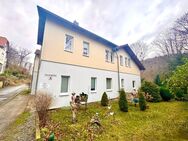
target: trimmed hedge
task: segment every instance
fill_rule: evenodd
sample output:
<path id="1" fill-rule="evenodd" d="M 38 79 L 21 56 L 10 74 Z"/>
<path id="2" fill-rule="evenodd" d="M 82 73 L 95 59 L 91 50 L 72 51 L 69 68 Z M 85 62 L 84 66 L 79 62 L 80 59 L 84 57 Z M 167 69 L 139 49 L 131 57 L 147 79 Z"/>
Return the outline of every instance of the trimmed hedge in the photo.
<path id="1" fill-rule="evenodd" d="M 108 98 L 106 92 L 104 92 L 101 99 L 101 105 L 104 106 L 108 106 Z"/>
<path id="2" fill-rule="evenodd" d="M 119 92 L 120 96 L 119 94 L 119 109 L 124 112 L 128 112 L 128 103 L 126 98 L 126 94 L 124 90 L 122 88 Z"/>

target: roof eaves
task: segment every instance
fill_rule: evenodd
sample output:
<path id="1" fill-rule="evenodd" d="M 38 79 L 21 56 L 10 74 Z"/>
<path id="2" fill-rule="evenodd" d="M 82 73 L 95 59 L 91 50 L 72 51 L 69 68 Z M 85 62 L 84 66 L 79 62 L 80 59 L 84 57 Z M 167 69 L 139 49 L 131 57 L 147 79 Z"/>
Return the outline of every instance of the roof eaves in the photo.
<path id="1" fill-rule="evenodd" d="M 115 48 L 117 45 L 97 35 L 71 22 L 51 12 L 39 6 L 37 6 L 39 15 L 39 22 L 38 35 L 38 39 L 37 43 L 40 45 L 42 45 L 43 41 L 44 32 L 45 24 L 47 18 L 52 20 L 59 24 L 60 24 L 69 29 L 76 32 L 86 36 L 89 38 L 90 38 L 107 46 L 113 48 Z"/>
<path id="2" fill-rule="evenodd" d="M 141 62 L 139 60 L 135 54 L 131 49 L 128 44 L 123 45 L 119 46 L 118 50 L 119 49 L 123 49 L 129 54 L 131 58 L 136 64 L 139 68 L 141 70 L 145 70 L 145 68 Z"/>

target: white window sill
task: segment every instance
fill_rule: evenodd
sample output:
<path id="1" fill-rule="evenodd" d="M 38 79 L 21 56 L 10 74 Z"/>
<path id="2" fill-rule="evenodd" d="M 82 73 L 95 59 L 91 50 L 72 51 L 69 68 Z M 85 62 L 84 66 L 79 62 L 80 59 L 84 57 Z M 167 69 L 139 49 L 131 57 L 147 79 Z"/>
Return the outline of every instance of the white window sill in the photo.
<path id="1" fill-rule="evenodd" d="M 83 54 L 84 57 L 89 57 L 89 55 L 85 55 Z"/>
<path id="2" fill-rule="evenodd" d="M 95 91 L 90 91 L 90 93 L 97 93 L 96 89 Z"/>
<path id="3" fill-rule="evenodd" d="M 64 49 L 64 51 L 71 53 L 73 53 L 73 51 L 72 50 L 68 50 Z"/>
<path id="4" fill-rule="evenodd" d="M 67 93 L 60 93 L 59 96 L 68 96 L 69 95 L 68 91 Z"/>
<path id="5" fill-rule="evenodd" d="M 108 92 L 112 92 L 114 90 L 110 89 L 105 90 Z"/>

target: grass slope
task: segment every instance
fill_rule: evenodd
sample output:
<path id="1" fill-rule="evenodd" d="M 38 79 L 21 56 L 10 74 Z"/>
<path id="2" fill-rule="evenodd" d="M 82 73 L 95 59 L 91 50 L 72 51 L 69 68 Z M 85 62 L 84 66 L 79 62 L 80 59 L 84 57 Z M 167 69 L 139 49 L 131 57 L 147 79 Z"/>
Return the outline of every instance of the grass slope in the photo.
<path id="1" fill-rule="evenodd" d="M 95 141 L 127 141 L 134 140 L 138 141 L 145 140 L 151 141 L 166 140 L 164 141 L 172 140 L 177 140 L 179 141 L 188 140 L 188 102 L 167 102 L 153 103 L 149 103 L 150 108 L 145 111 L 140 111 L 138 107 L 129 106 L 129 113 L 120 112 L 117 101 L 111 101 L 112 109 L 115 113 L 115 120 L 111 117 L 106 117 L 104 116 L 107 111 L 107 107 L 101 107 L 99 103 L 95 103 L 89 104 L 88 109 L 86 113 L 82 110 L 78 112 L 78 121 L 75 125 L 71 123 L 71 113 L 70 109 L 60 109 L 50 112 L 50 118 L 55 122 L 59 122 L 61 126 L 63 133 L 63 140 L 68 141 L 72 139 L 81 140 L 87 140 L 87 134 L 85 129 L 87 124 L 90 120 L 93 115 L 97 112 L 99 114 L 104 131 L 102 133 L 95 136 Z"/>

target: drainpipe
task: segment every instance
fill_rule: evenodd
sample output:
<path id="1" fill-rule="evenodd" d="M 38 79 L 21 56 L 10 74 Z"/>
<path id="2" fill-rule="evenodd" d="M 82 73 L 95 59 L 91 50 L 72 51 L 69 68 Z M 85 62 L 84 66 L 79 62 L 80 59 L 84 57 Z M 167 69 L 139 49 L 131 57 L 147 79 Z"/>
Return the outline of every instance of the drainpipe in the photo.
<path id="1" fill-rule="evenodd" d="M 117 72 L 118 76 L 118 89 L 120 92 L 120 78 L 119 65 L 119 57 L 117 52 L 118 50 L 116 47 L 115 52 L 115 53 L 117 57 L 117 70 L 118 74 Z"/>

